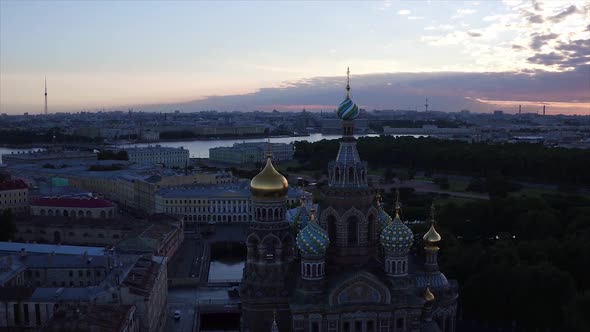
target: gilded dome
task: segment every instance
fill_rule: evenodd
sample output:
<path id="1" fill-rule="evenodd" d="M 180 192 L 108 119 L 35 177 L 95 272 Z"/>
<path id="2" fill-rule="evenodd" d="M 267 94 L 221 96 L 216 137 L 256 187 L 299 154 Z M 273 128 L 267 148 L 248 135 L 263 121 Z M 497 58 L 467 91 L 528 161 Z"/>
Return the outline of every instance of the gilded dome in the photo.
<path id="1" fill-rule="evenodd" d="M 278 197 L 285 196 L 288 191 L 288 180 L 276 170 L 273 165 L 270 157 L 268 157 L 264 169 L 251 180 L 250 185 L 251 193 L 257 197 Z"/>
<path id="2" fill-rule="evenodd" d="M 435 298 L 434 294 L 430 291 L 429 287 L 427 287 L 424 293 L 423 297 L 426 302 L 430 302 L 434 300 Z"/>
<path id="3" fill-rule="evenodd" d="M 441 240 L 441 236 L 440 235 L 436 230 L 434 226 L 434 223 L 432 223 L 430 228 L 428 231 L 423 237 L 424 242 L 427 244 L 433 245 Z"/>
<path id="4" fill-rule="evenodd" d="M 400 253 L 407 252 L 411 246 L 413 242 L 414 237 L 413 233 L 410 228 L 403 224 L 397 212 L 396 215 L 392 222 L 389 223 L 383 230 L 381 234 L 380 239 L 381 243 L 385 250 L 392 252 L 398 252 Z"/>
<path id="5" fill-rule="evenodd" d="M 423 239 L 426 245 L 429 246 L 433 246 L 440 241 L 441 241 L 441 237 L 439 233 L 436 230 L 434 226 L 435 220 L 435 210 L 434 203 L 431 207 L 431 226 L 429 230 L 424 234 Z"/>

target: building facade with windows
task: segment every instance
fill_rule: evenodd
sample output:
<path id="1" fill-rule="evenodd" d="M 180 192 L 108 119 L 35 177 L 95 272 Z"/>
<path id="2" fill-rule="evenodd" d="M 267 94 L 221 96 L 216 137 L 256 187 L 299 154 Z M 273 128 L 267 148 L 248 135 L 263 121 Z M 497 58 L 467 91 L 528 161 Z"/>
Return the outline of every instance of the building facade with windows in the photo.
<path id="1" fill-rule="evenodd" d="M 163 147 L 159 145 L 154 146 L 130 148 L 125 149 L 128 156 L 128 160 L 131 162 L 143 164 L 161 164 L 168 168 L 172 168 L 176 167 L 181 168 L 186 168 L 189 164 L 189 150 L 183 148 Z"/>
<path id="2" fill-rule="evenodd" d="M 27 214 L 29 211 L 29 187 L 23 180 L 17 179 L 15 180 L 9 180 L 0 182 L 0 211 L 6 209 L 11 210 L 14 214 L 18 215 Z"/>
<path id="3" fill-rule="evenodd" d="M 224 223 L 247 222 L 252 220 L 252 202 L 248 182 L 217 185 L 194 186 L 178 188 L 169 188 L 160 190 L 156 195 L 156 212 L 182 215 L 186 224 L 202 222 L 215 222 Z M 288 195 L 288 203 L 292 205 L 298 202 L 302 194 L 301 190 L 290 189 Z M 311 196 L 307 192 L 306 196 Z"/>
<path id="4" fill-rule="evenodd" d="M 278 143 L 253 142 L 251 143 L 236 143 L 230 147 L 219 147 L 209 149 L 210 160 L 217 162 L 230 164 L 243 165 L 255 164 L 264 161 L 265 156 L 268 152 L 272 153 L 273 159 L 276 162 L 292 160 L 294 153 L 294 144 Z"/>
<path id="5" fill-rule="evenodd" d="M 78 197 L 48 197 L 38 198 L 31 201 L 31 215 L 36 216 L 50 216 L 77 218 L 86 218 L 101 219 L 112 218 L 116 215 L 117 209 L 116 205 L 108 200 L 95 197 L 82 196 Z"/>

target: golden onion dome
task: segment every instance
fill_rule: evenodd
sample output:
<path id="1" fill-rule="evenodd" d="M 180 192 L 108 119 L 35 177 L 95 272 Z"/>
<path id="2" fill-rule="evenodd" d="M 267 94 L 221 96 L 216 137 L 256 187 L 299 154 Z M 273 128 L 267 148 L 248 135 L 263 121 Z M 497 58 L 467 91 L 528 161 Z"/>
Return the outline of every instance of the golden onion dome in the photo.
<path id="1" fill-rule="evenodd" d="M 434 244 L 440 241 L 441 241 L 441 237 L 439 233 L 436 230 L 433 223 L 428 231 L 423 237 L 424 242 L 426 242 L 426 244 Z"/>
<path id="2" fill-rule="evenodd" d="M 430 291 L 429 287 L 427 287 L 424 293 L 423 298 L 426 302 L 430 302 L 434 300 L 435 300 L 435 298 L 434 294 Z"/>
<path id="3" fill-rule="evenodd" d="M 288 191 L 288 182 L 284 176 L 282 175 L 275 169 L 269 155 L 264 169 L 251 180 L 250 187 L 252 194 L 257 197 L 276 197 L 285 196 Z"/>

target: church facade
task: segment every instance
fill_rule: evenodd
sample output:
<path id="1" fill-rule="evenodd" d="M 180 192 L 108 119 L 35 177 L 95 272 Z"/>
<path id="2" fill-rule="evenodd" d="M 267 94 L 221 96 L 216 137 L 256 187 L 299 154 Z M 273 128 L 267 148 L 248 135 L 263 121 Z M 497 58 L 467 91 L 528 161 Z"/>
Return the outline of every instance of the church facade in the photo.
<path id="1" fill-rule="evenodd" d="M 367 184 L 367 163 L 360 159 L 354 135 L 354 121 L 361 111 L 350 97 L 350 86 L 347 81 L 345 100 L 338 107 L 338 115 L 341 120 L 343 132 L 338 153 L 328 167 L 328 186 L 322 193 L 318 211 L 301 204 L 295 220 L 296 227 L 291 227 L 286 218 L 286 204 L 287 180 L 275 169 L 269 154 L 265 168 L 251 180 L 251 187 L 254 216 L 247 239 L 247 257 L 240 292 L 242 303 L 242 331 L 344 332 L 427 331 L 454 332 L 458 293 L 456 282 L 450 282 L 438 268 L 437 257 L 441 238 L 435 228 L 433 212 L 431 227 L 420 242 L 424 247 L 423 258 L 411 253 L 410 248 L 416 243 L 413 232 L 400 218 L 399 201 L 393 218 L 383 210 L 378 191 Z"/>

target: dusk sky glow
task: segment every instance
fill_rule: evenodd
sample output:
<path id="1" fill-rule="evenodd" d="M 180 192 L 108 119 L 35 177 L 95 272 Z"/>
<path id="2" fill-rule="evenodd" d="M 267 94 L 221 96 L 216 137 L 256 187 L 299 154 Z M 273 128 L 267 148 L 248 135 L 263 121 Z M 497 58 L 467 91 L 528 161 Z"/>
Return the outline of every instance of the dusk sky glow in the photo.
<path id="1" fill-rule="evenodd" d="M 199 111 L 209 109 L 249 111 L 256 109 L 298 110 L 304 107 L 313 110 L 331 110 L 341 101 L 344 91 L 346 66 L 351 66 L 353 99 L 363 108 L 413 109 L 422 105 L 425 97 L 430 97 L 434 110 L 457 111 L 463 108 L 486 112 L 498 108 L 513 112 L 519 103 L 530 111 L 536 111 L 541 103 L 548 105 L 549 113 L 590 115 L 590 1 L 393 1 L 347 2 L 155 1 L 20 1 L 0 0 L 0 113 L 17 114 L 28 112 L 37 114 L 43 112 L 43 80 L 47 76 L 50 112 L 133 108 L 148 111 Z"/>

